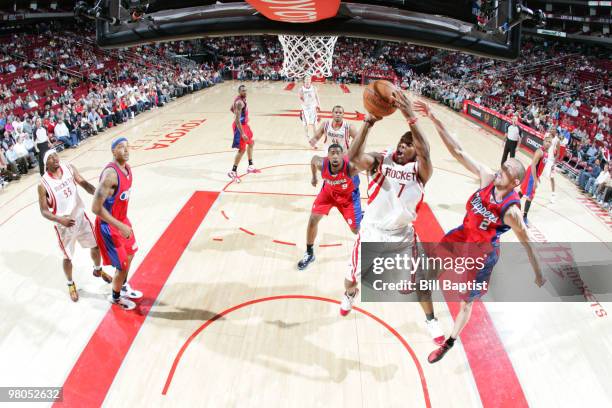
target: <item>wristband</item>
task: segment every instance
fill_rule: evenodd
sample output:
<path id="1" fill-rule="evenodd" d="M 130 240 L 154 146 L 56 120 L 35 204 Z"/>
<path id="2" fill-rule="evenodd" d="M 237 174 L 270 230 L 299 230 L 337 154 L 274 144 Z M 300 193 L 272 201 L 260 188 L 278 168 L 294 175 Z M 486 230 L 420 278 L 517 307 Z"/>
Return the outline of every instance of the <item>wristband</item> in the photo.
<path id="1" fill-rule="evenodd" d="M 374 120 L 370 120 L 364 119 L 364 123 L 366 123 L 370 125 L 371 126 L 373 126 L 375 122 Z"/>

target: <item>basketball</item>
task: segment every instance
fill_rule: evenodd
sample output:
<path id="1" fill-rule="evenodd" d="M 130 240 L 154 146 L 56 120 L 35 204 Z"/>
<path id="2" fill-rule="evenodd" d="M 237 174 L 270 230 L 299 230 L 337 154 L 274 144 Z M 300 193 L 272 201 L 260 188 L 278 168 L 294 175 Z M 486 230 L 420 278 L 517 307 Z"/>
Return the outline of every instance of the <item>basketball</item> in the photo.
<path id="1" fill-rule="evenodd" d="M 395 100 L 397 89 L 394 84 L 386 80 L 376 80 L 368 85 L 364 90 L 363 97 L 364 108 L 372 115 L 379 117 L 384 117 L 393 114 L 397 109 L 395 105 L 393 104 Z"/>

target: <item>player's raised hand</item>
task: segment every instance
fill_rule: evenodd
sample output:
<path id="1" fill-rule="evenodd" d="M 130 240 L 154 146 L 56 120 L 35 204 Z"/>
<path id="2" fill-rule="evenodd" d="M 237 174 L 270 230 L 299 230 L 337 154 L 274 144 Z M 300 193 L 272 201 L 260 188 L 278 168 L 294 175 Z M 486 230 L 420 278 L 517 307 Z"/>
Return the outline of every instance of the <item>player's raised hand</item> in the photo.
<path id="1" fill-rule="evenodd" d="M 422 101 L 416 99 L 413 103 L 413 107 L 415 111 L 426 117 L 430 118 L 432 116 L 432 112 L 430 106 L 426 103 Z"/>
<path id="2" fill-rule="evenodd" d="M 316 149 L 316 145 L 317 141 L 313 138 L 309 139 L 309 141 L 310 146 L 314 149 Z"/>
<path id="3" fill-rule="evenodd" d="M 75 220 L 71 218 L 68 216 L 64 216 L 60 218 L 59 222 L 62 226 L 67 227 L 71 227 L 75 225 Z"/>

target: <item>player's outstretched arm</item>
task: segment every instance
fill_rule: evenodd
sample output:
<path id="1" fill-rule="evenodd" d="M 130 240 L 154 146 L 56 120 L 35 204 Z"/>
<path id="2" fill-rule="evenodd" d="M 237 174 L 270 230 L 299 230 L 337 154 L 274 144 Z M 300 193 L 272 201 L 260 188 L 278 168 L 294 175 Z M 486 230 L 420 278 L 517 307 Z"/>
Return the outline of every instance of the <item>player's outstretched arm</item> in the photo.
<path id="1" fill-rule="evenodd" d="M 376 156 L 365 152 L 365 142 L 370 129 L 373 127 L 374 123 L 381 119 L 368 114 L 365 119 L 363 124 L 356 137 L 351 144 L 348 153 L 348 158 L 354 171 L 357 172 L 365 170 L 370 171 L 375 167 L 377 160 Z"/>
<path id="2" fill-rule="evenodd" d="M 311 169 L 312 175 L 311 184 L 315 187 L 317 186 L 318 180 L 317 175 L 322 169 L 323 158 L 315 155 L 312 159 L 311 162 Z"/>
<path id="3" fill-rule="evenodd" d="M 324 131 L 325 123 L 322 123 L 316 130 L 313 136 L 310 140 L 309 142 L 312 147 L 315 147 L 318 141 L 322 138 Z"/>
<path id="4" fill-rule="evenodd" d="M 430 147 L 420 128 L 417 124 L 417 117 L 412 107 L 412 103 L 404 93 L 400 91 L 396 103 L 398 107 L 408 122 L 412 133 L 413 141 L 417 156 L 418 162 L 418 173 L 419 178 L 423 184 L 427 183 L 433 173 L 433 165 L 430 156 Z"/>
<path id="5" fill-rule="evenodd" d="M 516 205 L 511 205 L 506 212 L 503 220 L 506 225 L 510 226 L 525 249 L 528 255 L 529 261 L 535 273 L 535 283 L 540 287 L 546 282 L 542 275 L 540 263 L 536 256 L 530 243 L 530 240 L 527 228 L 523 220 L 520 208 Z"/>
<path id="6" fill-rule="evenodd" d="M 74 176 L 75 182 L 88 192 L 88 193 L 93 195 L 95 192 L 95 187 L 81 176 L 76 167 L 71 164 L 69 164 L 70 168 L 72 171 Z"/>
<path id="7" fill-rule="evenodd" d="M 118 186 L 118 178 L 116 172 L 112 169 L 106 168 L 103 173 L 99 184 L 95 191 L 92 206 L 92 212 L 97 216 L 107 223 L 116 228 L 120 231 L 123 237 L 127 238 L 131 235 L 132 231 L 128 225 L 124 224 L 111 215 L 111 213 L 105 208 L 103 204 L 106 199 L 113 194 L 114 189 Z"/>
<path id="8" fill-rule="evenodd" d="M 493 179 L 495 173 L 489 168 L 476 160 L 467 153 L 462 147 L 456 138 L 451 135 L 446 129 L 442 122 L 434 115 L 428 104 L 421 101 L 414 101 L 414 110 L 429 118 L 433 122 L 436 129 L 446 147 L 453 157 L 467 169 L 479 178 L 481 187 L 490 183 Z"/>
<path id="9" fill-rule="evenodd" d="M 51 221 L 57 222 L 66 227 L 71 227 L 75 224 L 75 220 L 67 216 L 62 216 L 64 217 L 57 216 L 50 211 L 47 204 L 47 195 L 46 190 L 41 182 L 37 187 L 39 202 L 39 209 L 43 217 Z"/>

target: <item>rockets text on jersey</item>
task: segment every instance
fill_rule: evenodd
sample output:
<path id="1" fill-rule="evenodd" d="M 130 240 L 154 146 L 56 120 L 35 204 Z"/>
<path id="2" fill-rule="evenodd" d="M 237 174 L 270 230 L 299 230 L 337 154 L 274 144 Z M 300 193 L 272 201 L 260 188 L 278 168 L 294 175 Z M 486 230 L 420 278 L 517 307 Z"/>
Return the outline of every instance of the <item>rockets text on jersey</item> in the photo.
<path id="1" fill-rule="evenodd" d="M 84 205 L 78 193 L 74 175 L 69 165 L 60 164 L 61 176 L 58 178 L 54 177 L 50 172 L 45 172 L 41 179 L 47 194 L 47 200 L 50 211 L 57 216 L 63 216 L 67 215 L 76 216 L 78 212 L 84 211 Z"/>
<path id="2" fill-rule="evenodd" d="M 343 148 L 345 152 L 348 151 L 349 146 L 350 142 L 350 124 L 345 121 L 342 122 L 338 128 L 334 127 L 334 121 L 327 121 L 324 125 L 324 142 L 325 150 L 326 152 L 331 144 L 339 144 Z"/>

